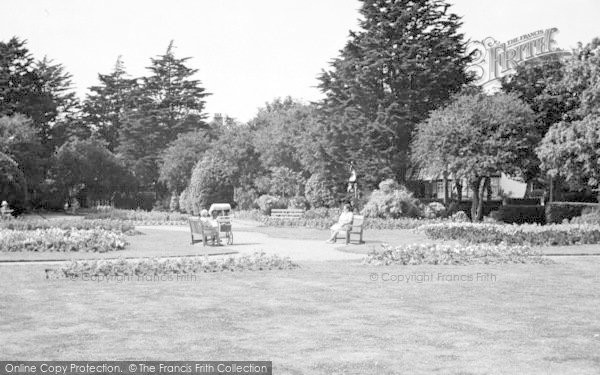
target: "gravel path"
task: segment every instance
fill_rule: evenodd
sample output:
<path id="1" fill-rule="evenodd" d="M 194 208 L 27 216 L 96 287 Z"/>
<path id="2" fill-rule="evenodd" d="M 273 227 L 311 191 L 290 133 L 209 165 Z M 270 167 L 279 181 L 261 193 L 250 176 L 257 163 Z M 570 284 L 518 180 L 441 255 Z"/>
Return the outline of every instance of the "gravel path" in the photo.
<path id="1" fill-rule="evenodd" d="M 249 227 L 252 225 L 247 222 L 240 222 L 236 221 L 234 231 L 234 245 L 227 245 L 227 247 L 240 253 L 237 255 L 244 255 L 251 254 L 258 251 L 263 251 L 268 254 L 276 254 L 282 256 L 287 256 L 296 261 L 323 261 L 336 260 L 363 259 L 365 255 L 342 252 L 336 249 L 346 246 L 341 240 L 336 244 L 329 244 L 322 240 L 302 240 L 278 238 L 271 237 L 262 233 L 242 231 L 244 227 Z M 189 232 L 189 228 L 181 226 L 138 226 L 139 230 L 150 230 L 157 229 L 175 231 L 182 231 Z"/>

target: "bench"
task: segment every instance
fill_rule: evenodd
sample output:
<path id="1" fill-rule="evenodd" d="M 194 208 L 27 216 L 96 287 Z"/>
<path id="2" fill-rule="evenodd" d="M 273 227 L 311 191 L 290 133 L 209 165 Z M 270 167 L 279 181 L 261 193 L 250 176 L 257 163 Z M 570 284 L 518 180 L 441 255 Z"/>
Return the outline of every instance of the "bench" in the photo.
<path id="1" fill-rule="evenodd" d="M 283 219 L 297 219 L 301 218 L 304 214 L 305 210 L 303 209 L 272 209 L 271 212 L 271 217 Z"/>
<path id="2" fill-rule="evenodd" d="M 358 236 L 358 244 L 364 243 L 363 238 L 363 232 L 364 216 L 360 215 L 354 215 L 353 217 L 352 226 L 349 231 L 341 232 L 337 235 L 344 235 L 345 233 L 346 244 L 350 244 L 352 235 Z"/>
<path id="3" fill-rule="evenodd" d="M 202 222 L 199 217 L 190 217 L 189 221 L 191 233 L 191 243 L 192 245 L 198 242 L 202 242 L 204 247 L 206 246 L 209 238 L 211 239 L 214 245 L 216 239 L 216 235 L 212 228 L 205 228 Z M 198 236 L 201 239 L 197 239 Z"/>

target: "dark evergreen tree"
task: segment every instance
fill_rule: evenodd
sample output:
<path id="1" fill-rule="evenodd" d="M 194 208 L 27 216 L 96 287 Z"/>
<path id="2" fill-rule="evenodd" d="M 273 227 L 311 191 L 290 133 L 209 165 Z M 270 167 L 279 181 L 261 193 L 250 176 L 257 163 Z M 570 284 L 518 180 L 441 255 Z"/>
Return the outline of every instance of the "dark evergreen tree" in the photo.
<path id="1" fill-rule="evenodd" d="M 148 69 L 153 73 L 148 77 L 142 78 L 140 87 L 133 92 L 134 99 L 130 108 L 124 116 L 119 139 L 120 143 L 117 149 L 129 164 L 133 166 L 136 174 L 142 184 L 147 186 L 157 184 L 159 175 L 159 154 L 180 134 L 202 129 L 208 130 L 208 126 L 204 120 L 206 116 L 204 110 L 206 93 L 200 81 L 191 78 L 198 70 L 187 67 L 186 63 L 190 58 L 176 58 L 173 51 L 174 47 L 171 41 L 165 54 L 151 60 L 152 64 Z"/>
<path id="2" fill-rule="evenodd" d="M 128 78 L 122 58 L 118 57 L 114 69 L 109 75 L 98 74 L 99 85 L 90 87 L 90 93 L 88 94 L 83 106 L 84 118 L 87 125 L 91 127 L 92 131 L 106 141 L 109 150 L 113 151 L 118 147 L 119 133 L 122 126 L 123 116 L 126 110 L 130 108 L 132 104 L 132 93 L 135 89 L 137 84 L 137 80 Z"/>
<path id="3" fill-rule="evenodd" d="M 438 107 L 470 80 L 464 69 L 471 57 L 466 56 L 463 35 L 458 32 L 461 22 L 457 15 L 448 11 L 449 5 L 441 0 L 361 0 L 362 30 L 350 33 L 350 38 L 338 57 L 331 64 L 332 69 L 320 75 L 320 89 L 327 95 L 322 105 L 324 122 L 329 122 L 327 134 L 331 139 L 325 142 L 330 150 L 323 156 L 330 158 L 333 170 L 338 170 L 353 160 L 360 173 L 371 181 L 381 179 L 383 174 L 403 180 L 408 166 L 408 155 L 411 136 L 415 125 L 426 118 L 429 111 Z"/>

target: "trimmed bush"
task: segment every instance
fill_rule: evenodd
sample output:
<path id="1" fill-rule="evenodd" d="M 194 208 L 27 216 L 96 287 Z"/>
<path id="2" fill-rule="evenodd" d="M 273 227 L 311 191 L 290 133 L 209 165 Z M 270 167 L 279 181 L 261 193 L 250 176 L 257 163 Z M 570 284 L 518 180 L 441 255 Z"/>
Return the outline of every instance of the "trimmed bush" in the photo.
<path id="1" fill-rule="evenodd" d="M 585 205 L 564 203 L 548 203 L 545 207 L 546 222 L 559 224 L 578 216 L 581 216 L 582 212 L 586 207 Z"/>
<path id="2" fill-rule="evenodd" d="M 583 210 L 582 215 L 578 217 L 574 217 L 571 221 L 572 224 L 581 224 L 600 225 L 600 209 L 592 209 L 588 207 Z"/>
<path id="3" fill-rule="evenodd" d="M 179 275 L 214 272 L 281 270 L 288 269 L 295 269 L 299 266 L 288 258 L 283 258 L 277 255 L 267 255 L 263 253 L 256 253 L 250 256 L 219 258 L 200 257 L 168 258 L 161 259 L 153 258 L 135 259 L 131 260 L 119 259 L 95 260 L 88 261 L 84 260 L 77 260 L 57 268 L 46 270 L 46 277 L 63 277 L 72 279 L 95 276 L 104 278 L 110 282 L 109 276 L 113 278 L 131 276 L 146 276 L 151 277 L 163 275 Z"/>
<path id="4" fill-rule="evenodd" d="M 495 264 L 532 263 L 548 264 L 553 263 L 550 259 L 542 257 L 540 253 L 532 251 L 529 247 L 517 246 L 479 244 L 466 246 L 450 244 L 413 244 L 399 246 L 394 248 L 388 245 L 382 245 L 382 250 L 372 252 L 363 260 L 363 264 L 376 265 L 418 265 L 422 264 L 443 265 Z"/>
<path id="5" fill-rule="evenodd" d="M 312 208 L 329 207 L 334 207 L 338 204 L 334 193 L 336 188 L 334 183 L 323 175 L 318 173 L 311 176 L 306 182 L 305 187 L 305 195 L 309 203 Z"/>
<path id="6" fill-rule="evenodd" d="M 511 223 L 522 224 L 526 223 L 535 224 L 533 223 L 542 224 L 546 224 L 545 207 L 540 205 L 502 205 L 495 213 L 493 217 L 495 219 L 507 223 Z"/>
<path id="7" fill-rule="evenodd" d="M 512 225 L 485 223 L 440 223 L 421 226 L 418 230 L 423 232 L 430 239 L 454 240 L 466 243 L 486 243 L 499 244 L 503 242 L 507 244 L 539 246 L 544 245 L 559 245 L 592 244 L 600 243 L 600 225 L 557 224 L 544 226 L 531 224 L 517 225 Z"/>
<path id="8" fill-rule="evenodd" d="M 83 230 L 71 229 L 50 228 L 24 231 L 18 230 L 0 230 L 0 251 L 5 252 L 30 251 L 41 252 L 51 251 L 54 252 L 106 252 L 119 250 L 123 250 L 127 244 L 123 235 L 101 229 Z"/>
<path id="9" fill-rule="evenodd" d="M 361 213 L 367 217 L 372 218 L 388 218 L 411 217 L 420 217 L 422 213 L 419 208 L 420 202 L 404 187 L 399 185 L 393 180 L 389 179 L 379 183 L 379 190 L 375 190 L 370 196 Z"/>

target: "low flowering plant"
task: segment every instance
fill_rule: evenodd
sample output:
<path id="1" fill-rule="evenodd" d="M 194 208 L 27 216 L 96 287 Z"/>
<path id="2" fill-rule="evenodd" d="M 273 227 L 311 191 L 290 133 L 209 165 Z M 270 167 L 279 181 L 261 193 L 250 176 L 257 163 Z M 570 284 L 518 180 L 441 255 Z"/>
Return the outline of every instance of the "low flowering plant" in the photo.
<path id="1" fill-rule="evenodd" d="M 441 265 L 497 264 L 532 263 L 545 264 L 554 263 L 549 259 L 544 257 L 538 252 L 532 251 L 528 246 L 512 246 L 505 244 L 498 245 L 480 244 L 467 246 L 454 244 L 416 244 L 393 247 L 383 243 L 382 248 L 369 254 L 363 260 L 363 264 L 374 265 L 418 265 L 422 264 Z"/>
<path id="2" fill-rule="evenodd" d="M 557 245 L 594 244 L 600 243 L 600 225 L 580 224 L 569 224 L 543 225 L 532 224 L 512 225 L 488 223 L 453 223 L 452 222 L 424 225 L 417 229 L 431 239 L 456 240 L 465 243 L 487 243 L 496 244 L 505 243 L 511 245 L 528 245 L 532 246 Z"/>
<path id="3" fill-rule="evenodd" d="M 125 240 L 124 235 L 102 229 L 95 229 L 83 230 L 75 229 L 47 228 L 48 229 L 25 230 L 14 230 L 0 229 L 0 252 L 10 252 L 25 251 L 46 252 L 50 251 L 57 252 L 106 252 L 119 250 L 123 250 L 128 243 Z"/>
<path id="4" fill-rule="evenodd" d="M 300 267 L 288 258 L 284 258 L 277 255 L 267 255 L 261 252 L 250 255 L 237 257 L 222 257 L 214 258 L 206 256 L 169 258 L 114 259 L 98 260 L 75 260 L 60 267 L 46 270 L 47 277 L 59 278 L 63 277 L 72 279 L 87 276 L 146 276 L 192 274 L 201 273 L 255 271 L 295 269 Z"/>

